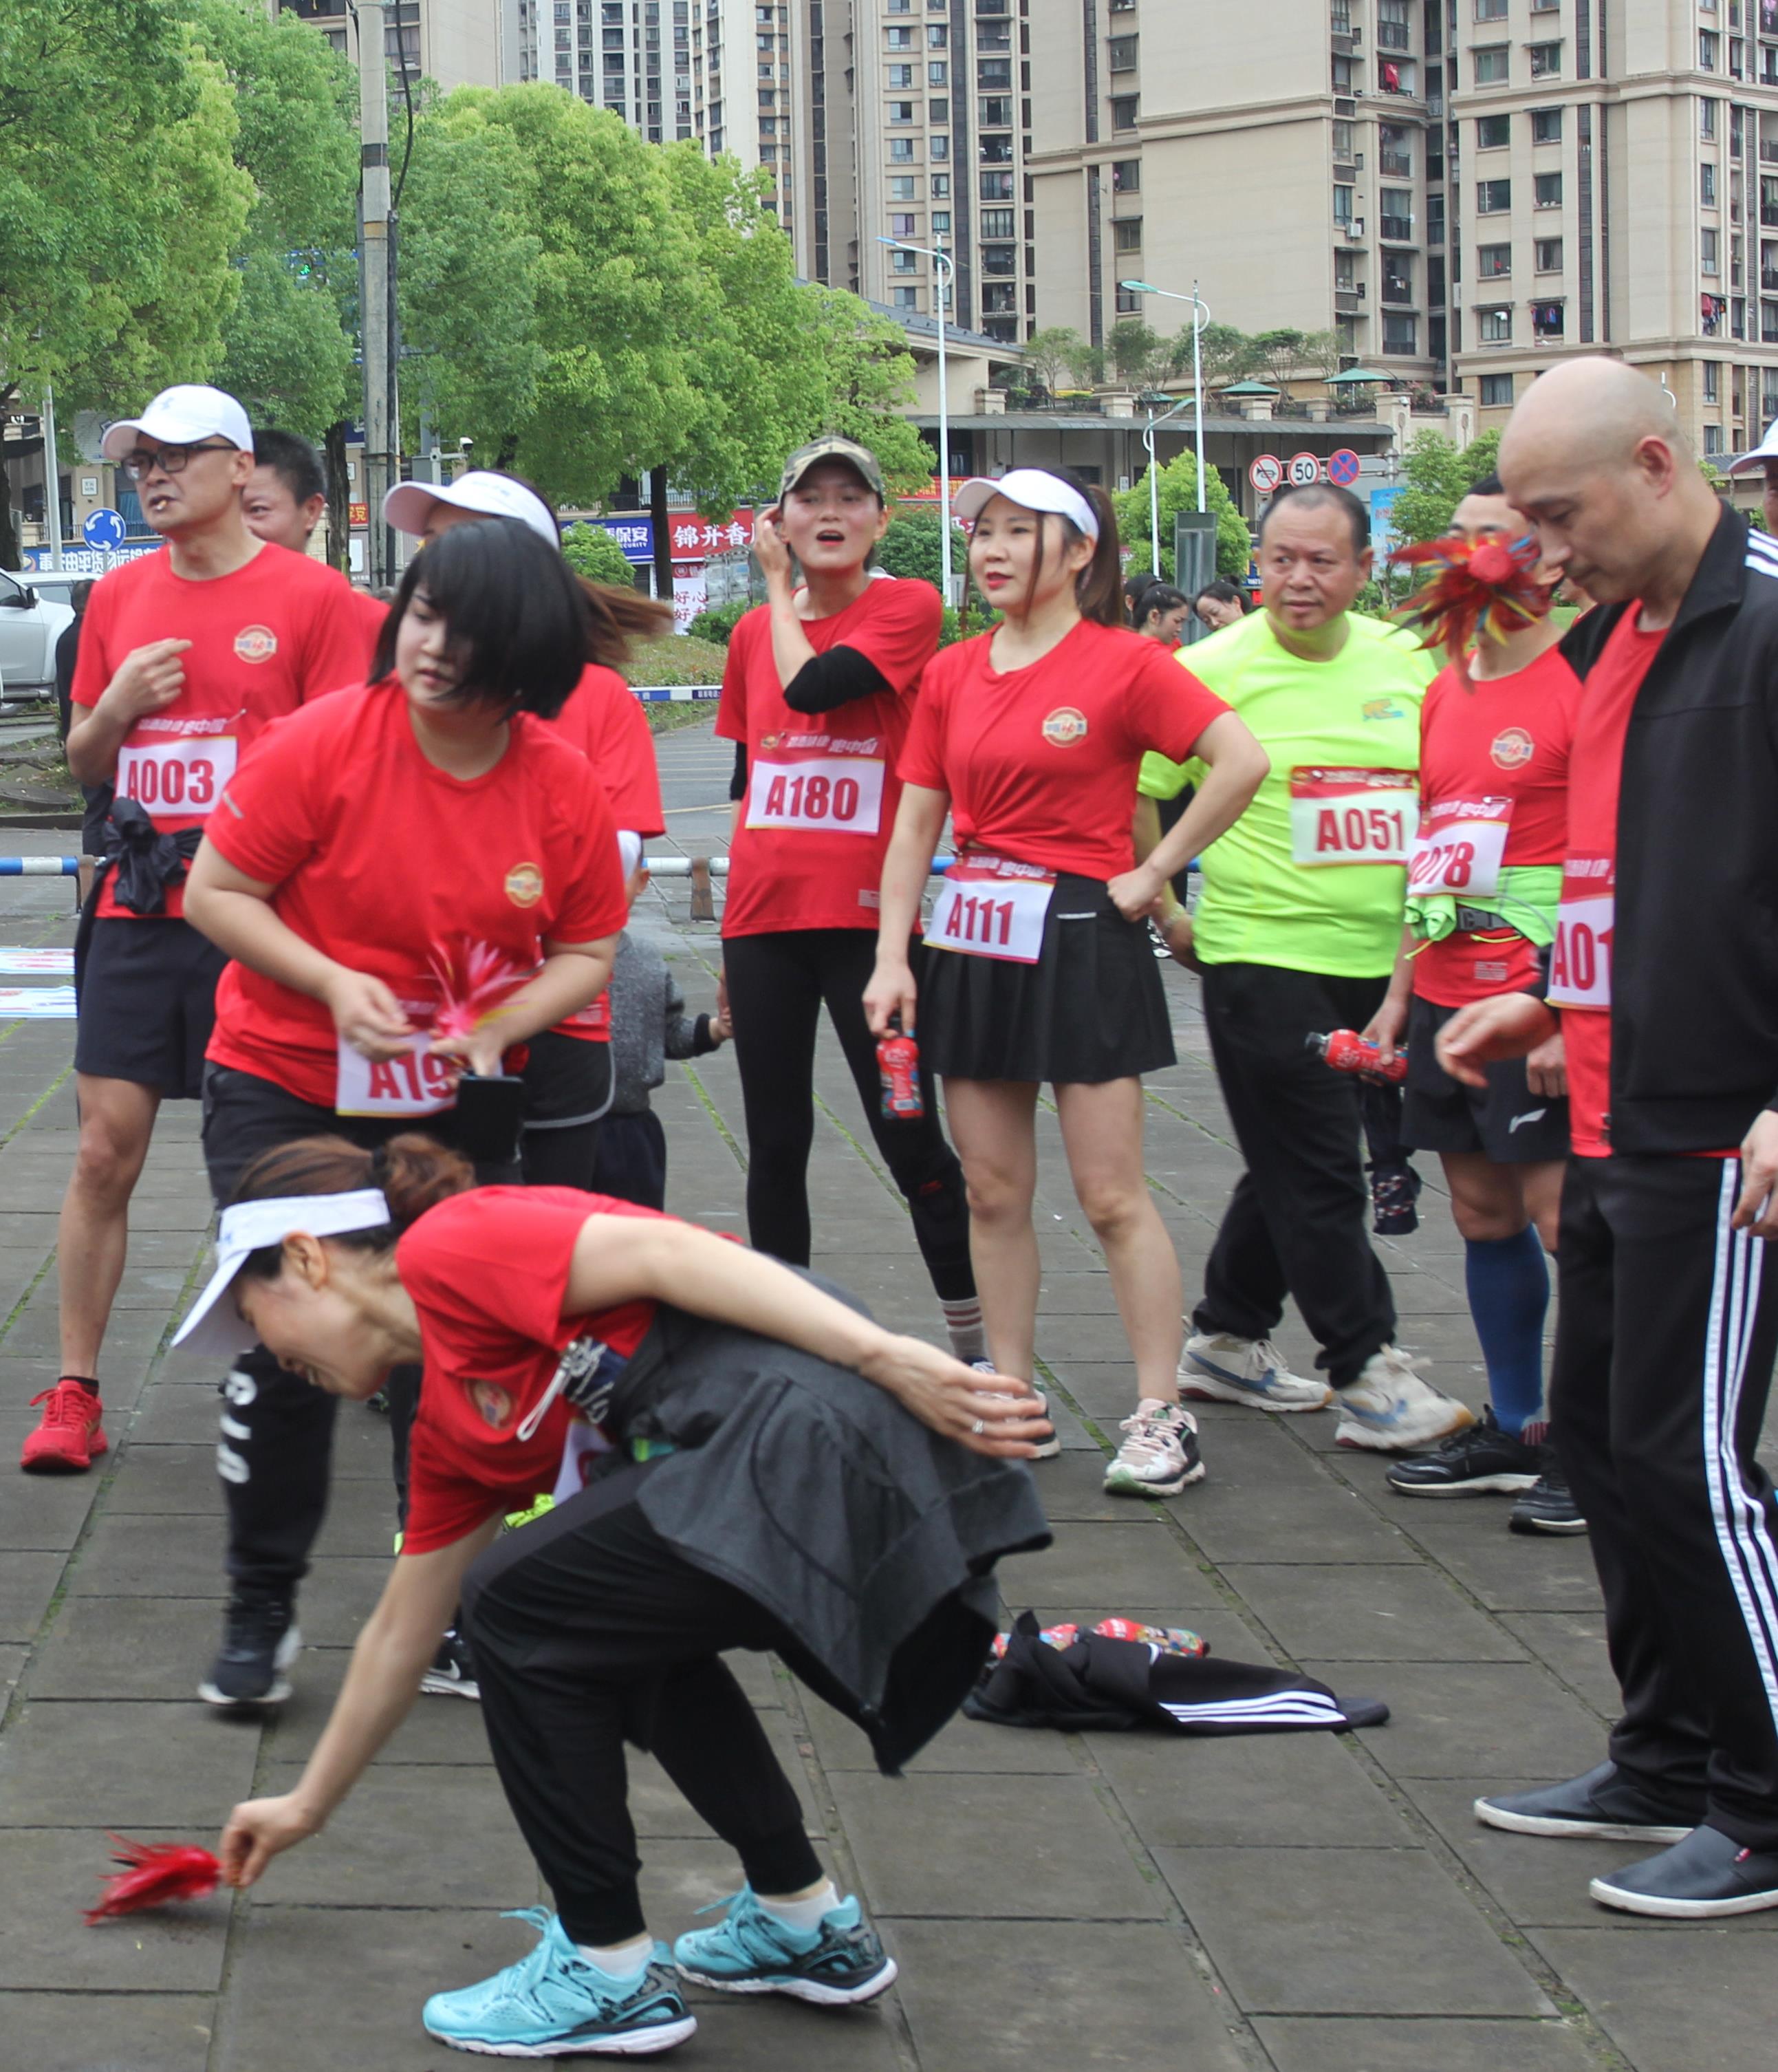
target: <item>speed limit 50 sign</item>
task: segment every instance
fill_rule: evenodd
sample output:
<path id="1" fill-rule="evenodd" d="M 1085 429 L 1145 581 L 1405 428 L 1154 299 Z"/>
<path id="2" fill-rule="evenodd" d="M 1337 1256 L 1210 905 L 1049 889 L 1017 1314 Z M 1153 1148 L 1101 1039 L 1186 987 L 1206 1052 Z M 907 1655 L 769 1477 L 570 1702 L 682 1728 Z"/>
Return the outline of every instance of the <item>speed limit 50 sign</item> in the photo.
<path id="1" fill-rule="evenodd" d="M 1287 466 L 1287 479 L 1293 487 L 1305 487 L 1318 482 L 1321 475 L 1321 462 L 1317 455 L 1304 450 L 1292 456 Z"/>

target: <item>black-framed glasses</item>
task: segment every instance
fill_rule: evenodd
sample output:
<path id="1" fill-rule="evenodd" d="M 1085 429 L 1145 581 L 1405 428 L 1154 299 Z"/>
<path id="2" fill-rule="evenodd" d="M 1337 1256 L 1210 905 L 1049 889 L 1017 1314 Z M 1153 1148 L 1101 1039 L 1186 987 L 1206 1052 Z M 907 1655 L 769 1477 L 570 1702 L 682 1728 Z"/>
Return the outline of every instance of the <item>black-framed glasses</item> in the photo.
<path id="1" fill-rule="evenodd" d="M 156 450 L 141 447 L 125 455 L 119 464 L 130 479 L 139 482 L 157 468 L 167 475 L 175 475 L 184 471 L 193 454 L 207 451 L 238 450 L 230 441 L 211 441 L 194 443 L 164 445 Z"/>

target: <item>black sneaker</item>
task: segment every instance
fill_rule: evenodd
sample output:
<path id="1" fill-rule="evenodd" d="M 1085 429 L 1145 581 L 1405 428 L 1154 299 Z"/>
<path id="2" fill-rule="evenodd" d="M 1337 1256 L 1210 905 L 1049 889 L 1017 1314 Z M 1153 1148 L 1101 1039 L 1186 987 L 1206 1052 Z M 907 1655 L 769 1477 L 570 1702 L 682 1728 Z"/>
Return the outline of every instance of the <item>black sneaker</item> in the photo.
<path id="1" fill-rule="evenodd" d="M 1588 1528 L 1561 1470 L 1553 1465 L 1546 1465 L 1542 1475 L 1514 1502 L 1507 1522 L 1514 1533 L 1574 1535 L 1585 1532 Z"/>
<path id="2" fill-rule="evenodd" d="M 1369 1173 L 1374 1232 L 1382 1235 L 1406 1235 L 1418 1228 L 1417 1199 L 1423 1183 L 1420 1174 L 1410 1165 L 1372 1164 L 1366 1168 Z"/>
<path id="3" fill-rule="evenodd" d="M 1509 1832 L 1556 1837 L 1591 1837 L 1601 1840 L 1680 1842 L 1692 1832 L 1703 1816 L 1702 1802 L 1694 1811 L 1655 1801 L 1608 1762 L 1579 1778 L 1519 1794 L 1481 1798 L 1473 1802 L 1476 1817 L 1484 1823 Z"/>
<path id="4" fill-rule="evenodd" d="M 301 1634 L 294 1622 L 294 1597 L 273 1592 L 236 1588 L 226 1610 L 224 1639 L 207 1679 L 198 1686 L 198 1694 L 206 1703 L 221 1707 L 269 1705 L 283 1703 L 290 1695 L 291 1686 L 284 1674 L 301 1650 Z"/>
<path id="5" fill-rule="evenodd" d="M 1707 1823 L 1696 1827 L 1683 1840 L 1659 1855 L 1590 1881 L 1591 1897 L 1604 1905 L 1642 1915 L 1684 1919 L 1721 1918 L 1778 1907 L 1778 1852 L 1750 1849 Z"/>
<path id="6" fill-rule="evenodd" d="M 480 1695 L 472 1655 L 467 1642 L 454 1627 L 445 1634 L 431 1666 L 423 1675 L 419 1688 L 422 1694 L 455 1696 L 478 1702 Z"/>
<path id="7" fill-rule="evenodd" d="M 1500 1429 L 1491 1406 L 1485 1405 L 1478 1422 L 1447 1435 L 1431 1451 L 1403 1459 L 1389 1468 L 1386 1478 L 1391 1487 L 1404 1495 L 1439 1498 L 1518 1493 L 1530 1490 L 1538 1482 L 1545 1462 L 1542 1450 Z"/>

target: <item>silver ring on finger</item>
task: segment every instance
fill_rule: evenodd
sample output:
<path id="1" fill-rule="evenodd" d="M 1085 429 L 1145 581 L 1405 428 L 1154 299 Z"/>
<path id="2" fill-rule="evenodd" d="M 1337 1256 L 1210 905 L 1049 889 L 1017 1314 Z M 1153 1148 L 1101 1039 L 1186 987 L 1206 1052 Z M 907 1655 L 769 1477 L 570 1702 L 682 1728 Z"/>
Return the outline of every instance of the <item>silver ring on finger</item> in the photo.
<path id="1" fill-rule="evenodd" d="M 972 1420 L 971 1429 L 973 1435 L 979 1437 L 984 1435 L 986 1428 L 984 1420 L 979 1417 Z"/>

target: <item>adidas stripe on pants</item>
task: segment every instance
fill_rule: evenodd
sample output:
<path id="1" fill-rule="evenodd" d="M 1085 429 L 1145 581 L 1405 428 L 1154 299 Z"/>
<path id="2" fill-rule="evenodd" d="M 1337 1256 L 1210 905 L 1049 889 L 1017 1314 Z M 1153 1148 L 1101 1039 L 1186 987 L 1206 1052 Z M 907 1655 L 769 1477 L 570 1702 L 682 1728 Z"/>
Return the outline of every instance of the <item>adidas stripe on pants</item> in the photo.
<path id="1" fill-rule="evenodd" d="M 1755 1459 L 1778 1346 L 1778 1250 L 1729 1227 L 1742 1177 L 1739 1159 L 1616 1156 L 1570 1159 L 1562 1207 L 1558 1257 L 1560 1311 L 1550 1398 L 1557 1446 L 1584 1517 L 1606 1601 L 1608 1640 L 1624 1707 L 1611 1741 L 1612 1758 L 1660 1800 L 1706 1803 L 1710 1823 L 1751 1848 L 1778 1848 L 1778 1510 L 1771 1480 Z"/>

